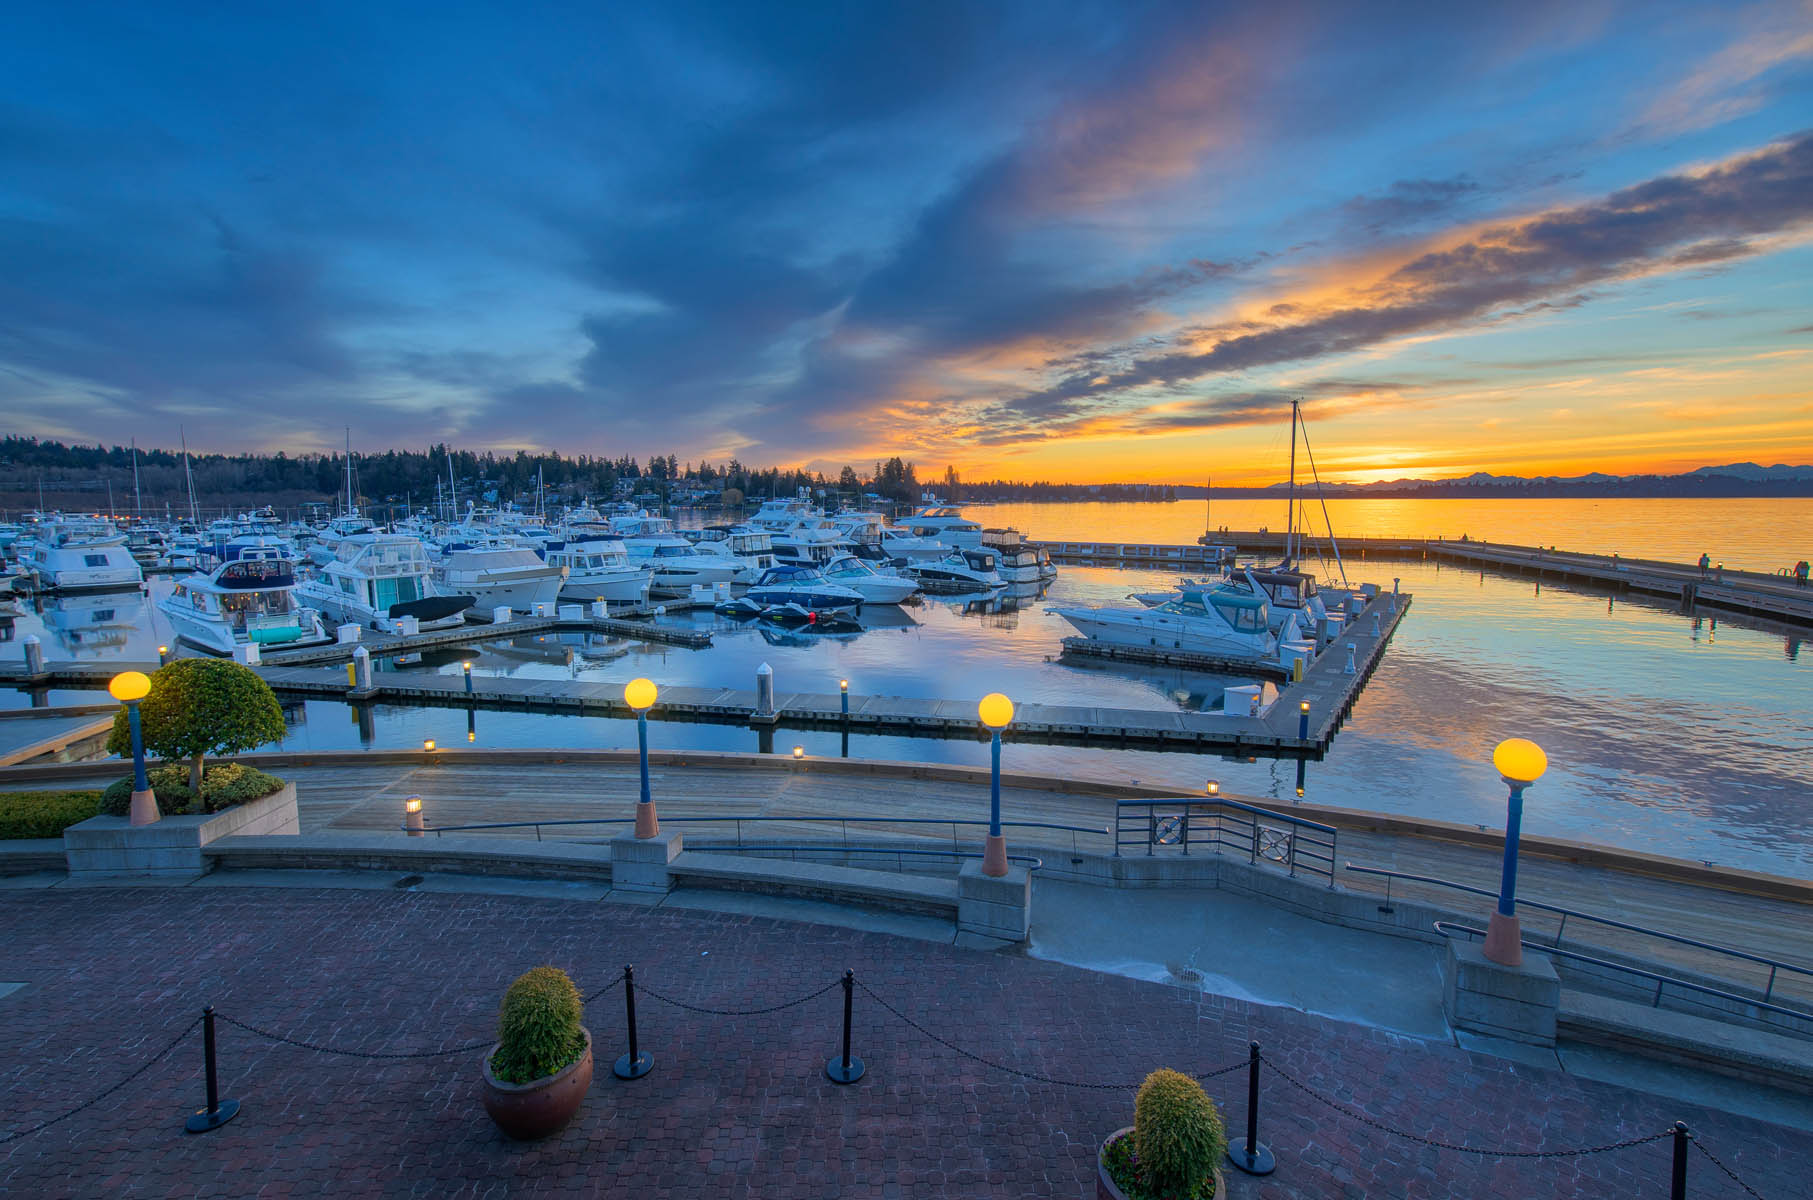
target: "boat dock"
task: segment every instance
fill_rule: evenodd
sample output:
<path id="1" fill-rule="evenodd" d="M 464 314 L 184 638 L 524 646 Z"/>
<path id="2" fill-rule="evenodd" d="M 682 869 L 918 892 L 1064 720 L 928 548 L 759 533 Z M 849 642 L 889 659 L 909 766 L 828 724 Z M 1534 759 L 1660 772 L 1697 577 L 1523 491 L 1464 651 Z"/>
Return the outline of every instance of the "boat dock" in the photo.
<path id="1" fill-rule="evenodd" d="M 261 665 L 280 666 L 342 664 L 351 661 L 354 649 L 363 645 L 374 659 L 417 653 L 423 650 L 526 635 L 569 632 L 603 634 L 695 649 L 707 648 L 713 643 L 709 632 L 675 628 L 614 617 L 545 617 L 521 616 L 504 623 L 467 624 L 454 628 L 403 635 L 362 630 L 361 641 L 265 652 L 260 657 Z"/>

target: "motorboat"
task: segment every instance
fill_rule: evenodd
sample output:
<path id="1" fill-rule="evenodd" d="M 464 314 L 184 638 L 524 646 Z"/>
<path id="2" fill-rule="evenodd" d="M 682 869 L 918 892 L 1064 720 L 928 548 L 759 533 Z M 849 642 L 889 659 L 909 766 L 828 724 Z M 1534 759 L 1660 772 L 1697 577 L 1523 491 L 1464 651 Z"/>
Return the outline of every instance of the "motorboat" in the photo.
<path id="1" fill-rule="evenodd" d="M 309 557 L 318 565 L 324 566 L 336 559 L 341 543 L 347 539 L 366 536 L 376 533 L 376 527 L 374 523 L 360 515 L 355 510 L 335 517 L 317 532 L 315 539 L 308 549 Z"/>
<path id="2" fill-rule="evenodd" d="M 546 560 L 550 566 L 564 567 L 568 573 L 559 598 L 570 602 L 589 603 L 600 599 L 619 604 L 642 604 L 647 601 L 652 574 L 648 566 L 631 564 L 624 542 L 606 532 L 585 534 L 565 540 L 557 540 L 547 543 Z"/>
<path id="3" fill-rule="evenodd" d="M 1147 607 L 1153 607 L 1177 598 L 1187 590 L 1225 586 L 1246 590 L 1267 600 L 1269 624 L 1275 633 L 1281 633 L 1293 618 L 1301 630 L 1312 630 L 1327 611 L 1314 578 L 1305 573 L 1280 566 L 1271 568 L 1239 567 L 1220 580 L 1181 579 L 1178 587 L 1166 592 L 1139 592 L 1130 594 L 1130 598 Z"/>
<path id="4" fill-rule="evenodd" d="M 758 618 L 764 622 L 798 629 L 831 632 L 861 632 L 862 626 L 850 610 L 811 609 L 795 602 L 765 607 Z"/>
<path id="5" fill-rule="evenodd" d="M 63 520 L 40 527 L 32 544 L 27 546 L 21 541 L 20 568 L 31 576 L 36 590 L 68 592 L 91 590 L 115 590 L 142 587 L 144 580 L 143 570 L 127 548 L 127 535 L 108 522 Z"/>
<path id="6" fill-rule="evenodd" d="M 980 549 L 955 549 L 940 558 L 910 563 L 903 569 L 904 573 L 916 580 L 926 589 L 954 590 L 966 588 L 974 590 L 996 588 L 1003 582 L 996 569 L 996 558 L 992 551 Z"/>
<path id="7" fill-rule="evenodd" d="M 200 570 L 208 557 L 197 534 L 179 532 L 172 535 L 158 565 L 169 570 Z"/>
<path id="8" fill-rule="evenodd" d="M 167 545 L 164 534 L 157 528 L 138 522 L 128 531 L 126 544 L 129 554 L 143 567 L 155 566 L 166 551 Z"/>
<path id="9" fill-rule="evenodd" d="M 948 554 L 952 548 L 934 537 L 921 536 L 896 526 L 883 525 L 878 529 L 879 539 L 877 544 L 882 555 L 889 561 L 899 564 L 903 564 L 940 558 Z"/>
<path id="10" fill-rule="evenodd" d="M 567 567 L 546 562 L 530 547 L 499 540 L 476 543 L 455 541 L 442 544 L 431 560 L 433 580 L 441 592 L 451 595 L 470 595 L 476 598 L 470 617 L 490 621 L 496 608 L 507 607 L 515 612 L 533 613 L 537 604 L 556 604 L 569 573 Z"/>
<path id="11" fill-rule="evenodd" d="M 334 624 L 348 623 L 388 632 L 397 632 L 404 617 L 413 617 L 421 630 L 455 627 L 463 623 L 463 614 L 476 603 L 473 594 L 445 594 L 433 580 L 431 564 L 421 540 L 401 534 L 364 533 L 340 539 L 334 560 L 322 567 L 319 576 L 298 583 L 296 597 L 317 609 Z"/>
<path id="12" fill-rule="evenodd" d="M 779 566 L 768 569 L 746 592 L 744 599 L 762 606 L 796 604 L 809 611 L 822 612 L 859 609 L 865 600 L 863 594 L 853 588 L 829 582 L 816 571 L 805 568 Z"/>
<path id="13" fill-rule="evenodd" d="M 751 524 L 710 526 L 696 531 L 685 531 L 683 535 L 704 551 L 738 560 L 742 565 L 733 582 L 746 585 L 755 582 L 764 571 L 778 564 L 774 555 L 770 531 Z"/>
<path id="14" fill-rule="evenodd" d="M 982 525 L 963 516 L 960 507 L 947 504 L 928 504 L 903 522 L 904 527 L 914 536 L 936 540 L 951 548 L 962 549 L 979 548 L 982 543 Z"/>
<path id="15" fill-rule="evenodd" d="M 920 591 L 918 581 L 893 571 L 884 571 L 853 555 L 845 555 L 827 562 L 818 572 L 827 582 L 856 591 L 861 595 L 866 603 L 889 605 L 901 603 Z"/>
<path id="16" fill-rule="evenodd" d="M 199 648 L 228 656 L 245 646 L 292 647 L 321 644 L 332 640 L 315 610 L 297 605 L 295 595 L 297 584 L 292 557 L 273 549 L 246 553 L 220 564 L 211 573 L 195 573 L 176 581 L 171 594 L 157 602 L 157 608 L 168 618 L 178 637 Z"/>
<path id="17" fill-rule="evenodd" d="M 1048 577 L 1044 574 L 1044 565 L 1040 559 L 1040 549 L 1025 540 L 1017 529 L 985 529 L 981 536 L 981 545 L 995 553 L 997 573 L 1003 581 L 1010 584 L 1037 583 Z"/>
<path id="18" fill-rule="evenodd" d="M 674 595 L 687 595 L 691 586 L 732 582 L 744 566 L 735 558 L 703 550 L 676 534 L 671 519 L 641 514 L 611 519 L 610 526 L 622 539 L 632 565 L 644 566 L 652 570 L 651 590 Z"/>
<path id="19" fill-rule="evenodd" d="M 1278 651 L 1278 640 L 1270 628 L 1267 602 L 1251 591 L 1222 585 L 1188 584 L 1173 598 L 1153 606 L 1058 607 L 1047 610 L 1067 621 L 1088 639 L 1108 645 L 1171 650 L 1221 657 L 1271 660 Z"/>

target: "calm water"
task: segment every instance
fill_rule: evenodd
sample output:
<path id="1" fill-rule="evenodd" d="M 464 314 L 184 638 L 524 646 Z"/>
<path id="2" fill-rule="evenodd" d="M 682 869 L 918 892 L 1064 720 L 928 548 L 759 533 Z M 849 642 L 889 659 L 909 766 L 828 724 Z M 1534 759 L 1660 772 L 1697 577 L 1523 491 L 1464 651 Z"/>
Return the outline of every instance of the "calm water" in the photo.
<path id="1" fill-rule="evenodd" d="M 1349 578 L 1389 584 L 1395 575 L 1417 601 L 1325 762 L 1307 766 L 1307 799 L 1499 826 L 1504 789 L 1489 766 L 1490 747 L 1505 736 L 1531 736 L 1549 751 L 1552 769 L 1527 800 L 1527 829 L 1811 878 L 1813 843 L 1805 766 L 1813 749 L 1813 682 L 1797 635 L 1725 618 L 1699 620 L 1664 606 L 1411 561 L 1349 561 Z M 644 674 L 665 685 L 752 686 L 756 665 L 770 663 L 780 689 L 833 691 L 842 677 L 859 693 L 965 698 L 1000 689 L 1021 700 L 1148 707 L 1213 708 L 1230 679 L 1178 671 L 1054 660 L 1068 626 L 1043 610 L 1053 602 L 1109 602 L 1168 583 L 1166 573 L 1066 567 L 1048 594 L 1014 612 L 976 613 L 948 601 L 877 614 L 884 623 L 855 636 L 808 638 L 769 634 L 703 614 L 672 620 L 714 629 L 716 644 L 704 652 L 570 635 L 486 645 L 388 669 L 456 672 L 468 656 L 478 672 L 617 682 Z M 1787 536 L 1807 545 L 1808 502 L 1349 502 L 1333 513 L 1337 529 L 1375 504 L 1420 514 L 1412 528 L 1355 524 L 1353 532 L 1406 532 L 1538 541 L 1582 548 L 1684 558 L 1701 543 L 1731 564 L 1764 565 L 1784 555 Z M 1198 790 L 1212 776 L 1231 791 L 1293 799 L 1295 763 L 1230 761 L 1211 755 L 1054 747 L 1009 745 L 1010 768 Z M 50 658 L 148 658 L 170 631 L 140 599 L 72 599 L 18 622 L 14 638 L 38 632 Z M 469 715 L 459 710 L 377 708 L 363 719 L 348 706 L 312 701 L 294 708 L 286 749 L 334 749 L 466 743 Z M 1168 505 L 997 506 L 971 515 L 1049 537 L 1190 541 L 1201 526 L 1201 503 Z M 475 745 L 633 747 L 634 723 L 609 719 L 477 712 L 469 728 Z M 843 753 L 838 733 L 779 730 L 767 745 L 756 732 L 729 726 L 658 722 L 651 734 L 660 746 Z M 987 764 L 984 743 L 853 735 L 851 756 Z M 1217 503 L 1216 524 L 1264 525 L 1261 516 Z M 1564 537 L 1563 529 L 1596 530 L 1597 512 L 1618 524 L 1597 541 Z M 1473 524 L 1457 527 L 1422 507 L 1465 508 Z M 23 705 L 21 693 L 4 692 L 0 703 Z"/>

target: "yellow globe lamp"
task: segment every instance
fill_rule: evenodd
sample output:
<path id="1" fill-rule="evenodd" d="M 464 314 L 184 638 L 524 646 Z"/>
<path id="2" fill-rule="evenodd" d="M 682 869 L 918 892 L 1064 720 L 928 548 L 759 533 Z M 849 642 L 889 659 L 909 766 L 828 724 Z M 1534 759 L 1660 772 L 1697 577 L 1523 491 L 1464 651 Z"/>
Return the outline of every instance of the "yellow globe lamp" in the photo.
<path id="1" fill-rule="evenodd" d="M 646 678 L 638 678 L 631 681 L 625 686 L 624 693 L 625 704 L 639 713 L 645 712 L 656 703 L 658 691 L 654 682 Z"/>
<path id="2" fill-rule="evenodd" d="M 979 718 L 984 725 L 992 730 L 1005 729 L 1011 722 L 1014 715 L 1014 705 L 1006 695 L 996 692 L 983 697 L 978 706 Z"/>
<path id="3" fill-rule="evenodd" d="M 1546 772 L 1547 758 L 1543 750 L 1533 742 L 1526 739 L 1514 738 L 1501 741 L 1493 752 L 1493 764 L 1501 776 L 1507 783 L 1517 786 L 1527 786 L 1536 782 Z"/>
<path id="4" fill-rule="evenodd" d="M 143 673 L 136 671 L 127 671 L 114 676 L 108 684 L 109 693 L 117 700 L 124 702 L 133 702 L 144 699 L 150 689 L 150 678 Z"/>

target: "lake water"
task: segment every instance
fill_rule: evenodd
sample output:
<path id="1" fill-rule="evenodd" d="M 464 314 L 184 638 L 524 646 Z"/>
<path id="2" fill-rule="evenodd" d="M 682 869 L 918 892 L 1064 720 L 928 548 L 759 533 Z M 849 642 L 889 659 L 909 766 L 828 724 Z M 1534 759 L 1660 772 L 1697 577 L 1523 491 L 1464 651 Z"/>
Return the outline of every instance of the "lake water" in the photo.
<path id="1" fill-rule="evenodd" d="M 1492 746 L 1505 736 L 1531 736 L 1549 751 L 1550 773 L 1527 795 L 1526 830 L 1813 878 L 1813 835 L 1806 766 L 1813 751 L 1813 679 L 1797 633 L 1731 618 L 1687 615 L 1660 604 L 1418 562 L 1348 558 L 1348 578 L 1391 586 L 1394 575 L 1417 600 L 1325 761 L 1307 765 L 1306 799 L 1500 827 L 1505 790 L 1488 763 Z M 1164 572 L 1065 567 L 1047 595 L 1012 612 L 974 613 L 954 599 L 870 614 L 877 627 L 850 637 L 794 637 L 698 614 L 667 619 L 714 630 L 715 645 L 703 651 L 567 635 L 448 651 L 393 670 L 457 672 L 468 657 L 480 673 L 618 682 L 645 674 L 663 685 L 752 686 L 757 665 L 771 664 L 780 690 L 834 691 L 841 677 L 860 693 L 969 699 L 997 689 L 1023 701 L 1198 709 L 1218 705 L 1227 677 L 1055 658 L 1069 626 L 1043 610 L 1053 603 L 1109 603 L 1171 582 Z M 1337 532 L 1481 537 L 1688 560 L 1702 548 L 1732 565 L 1767 567 L 1813 554 L 1813 502 L 1793 501 L 1331 501 Z M 293 707 L 286 749 L 418 746 L 422 739 L 477 745 L 633 747 L 634 722 L 601 718 L 377 707 L 362 716 L 347 705 L 313 701 Z M 1294 799 L 1296 763 L 1230 761 L 1214 755 L 1009 744 L 1004 758 L 1009 769 L 1198 790 L 1209 777 L 1235 793 Z M 170 631 L 141 598 L 68 598 L 18 621 L 13 638 L 38 632 L 50 659 L 149 659 Z M 912 738 L 778 730 L 771 741 L 741 727 L 661 722 L 650 727 L 656 745 L 679 748 L 789 751 L 987 765 L 986 743 Z M 1047 538 L 1190 542 L 1203 528 L 1203 505 L 1195 503 L 1137 505 L 1020 505 L 976 509 L 971 516 Z M 1267 523 L 1261 501 L 1215 503 L 1214 523 L 1249 529 Z M 93 694 L 55 693 L 51 703 L 93 698 Z M 4 692 L 0 703 L 24 705 L 23 693 Z"/>

